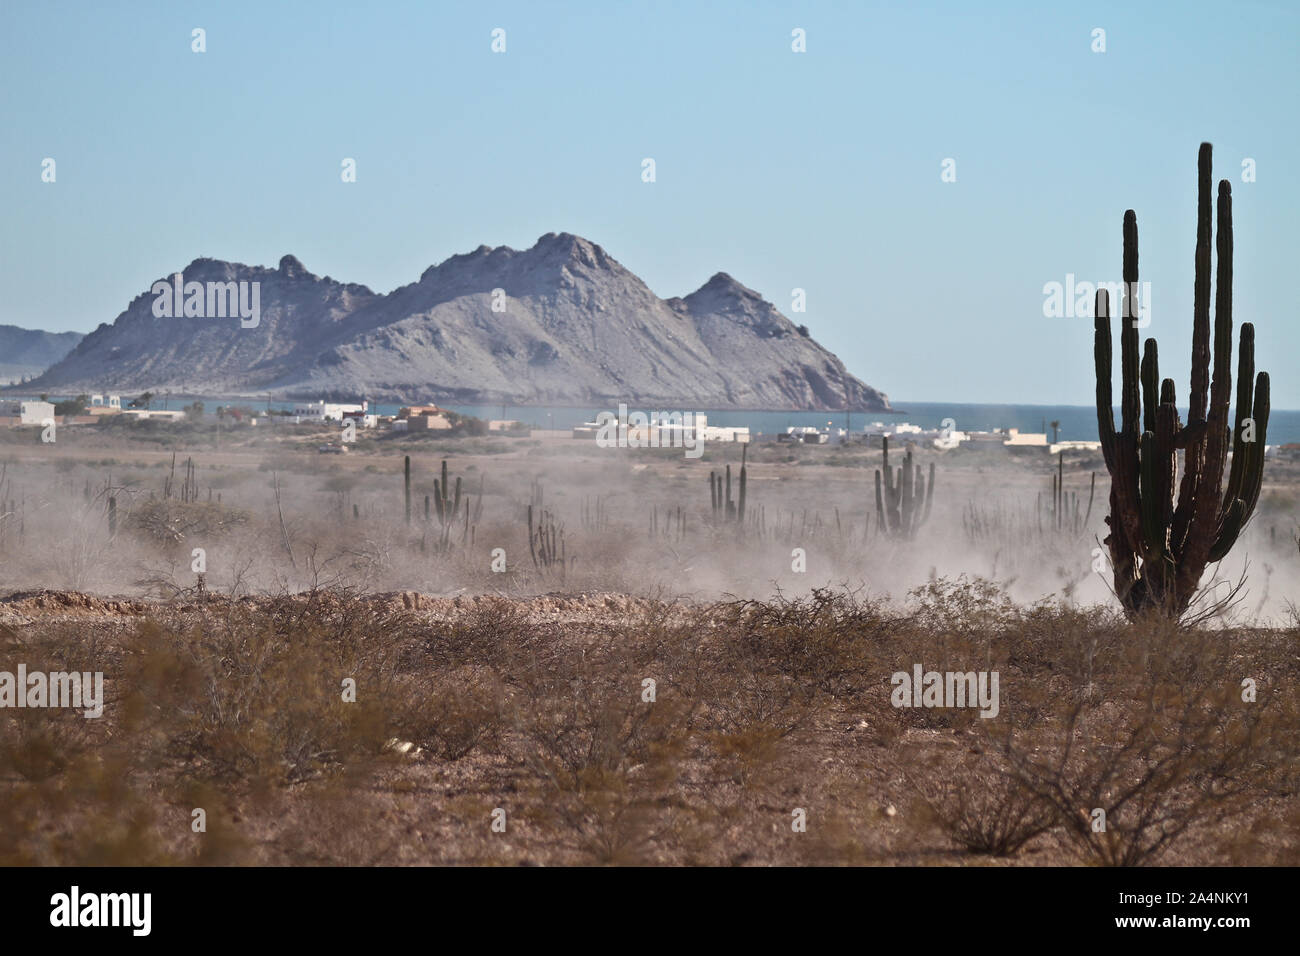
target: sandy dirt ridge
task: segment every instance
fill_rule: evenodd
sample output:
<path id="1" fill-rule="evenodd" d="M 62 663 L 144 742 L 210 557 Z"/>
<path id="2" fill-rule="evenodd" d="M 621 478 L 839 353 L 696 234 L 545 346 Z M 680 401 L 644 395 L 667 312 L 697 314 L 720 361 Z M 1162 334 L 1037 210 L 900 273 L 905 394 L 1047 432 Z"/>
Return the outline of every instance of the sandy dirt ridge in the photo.
<path id="1" fill-rule="evenodd" d="M 614 593 L 551 594 L 524 599 L 479 595 L 451 597 L 434 597 L 414 591 L 396 591 L 362 596 L 358 599 L 380 612 L 406 611 L 431 620 L 455 620 L 496 601 L 511 601 L 522 609 L 528 621 L 562 624 L 591 624 L 620 621 L 658 606 L 667 609 L 661 602 Z M 200 600 L 162 601 L 103 597 L 76 591 L 44 589 L 16 592 L 0 598 L 0 624 L 16 627 L 41 622 L 108 622 L 161 612 L 184 615 L 206 613 L 230 605 L 253 609 L 263 608 L 278 598 L 250 597 L 235 599 L 211 594 Z M 291 600 L 302 603 L 342 604 L 338 593 L 320 591 L 295 594 Z"/>

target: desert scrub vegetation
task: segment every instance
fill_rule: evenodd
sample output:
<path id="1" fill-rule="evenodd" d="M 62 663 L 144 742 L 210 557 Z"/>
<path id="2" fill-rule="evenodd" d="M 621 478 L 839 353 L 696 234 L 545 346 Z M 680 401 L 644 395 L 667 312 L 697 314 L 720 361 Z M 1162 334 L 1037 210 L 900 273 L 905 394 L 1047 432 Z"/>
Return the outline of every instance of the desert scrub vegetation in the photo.
<path id="1" fill-rule="evenodd" d="M 1018 606 L 987 581 L 935 579 L 900 603 L 830 588 L 766 601 L 672 603 L 612 595 L 441 599 L 320 589 L 292 596 L 118 604 L 36 596 L 0 602 L 1 668 L 103 670 L 104 716 L 89 720 L 65 710 L 5 709 L 0 751 L 0 863 L 339 864 L 835 864 L 1096 863 L 1294 862 L 1300 854 L 1292 821 L 1299 817 L 1296 629 L 1182 628 L 1166 620 L 1130 621 L 1120 612 L 1050 603 Z M 1001 671 L 1001 708 L 991 720 L 971 708 L 897 708 L 891 704 L 891 676 L 918 663 L 929 669 Z M 806 833 L 791 827 L 802 811 Z"/>

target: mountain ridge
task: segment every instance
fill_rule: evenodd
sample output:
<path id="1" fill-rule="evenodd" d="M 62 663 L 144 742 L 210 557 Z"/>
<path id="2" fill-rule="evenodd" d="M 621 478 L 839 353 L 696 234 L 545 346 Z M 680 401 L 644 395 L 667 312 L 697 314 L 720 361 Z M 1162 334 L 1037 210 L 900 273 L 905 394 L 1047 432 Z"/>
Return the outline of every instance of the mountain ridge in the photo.
<path id="1" fill-rule="evenodd" d="M 379 402 L 436 401 L 453 404 L 589 404 L 615 401 L 709 408 L 889 410 L 888 397 L 847 372 L 842 362 L 755 292 L 722 271 L 687 296 L 663 299 L 595 242 L 570 233 L 546 233 L 529 249 L 481 246 L 425 268 L 418 279 L 382 295 L 363 285 L 315 275 L 294 255 L 284 255 L 276 268 L 197 257 L 181 271 L 186 283 L 258 283 L 260 310 L 255 327 L 241 327 L 238 315 L 218 318 L 155 316 L 153 291 L 136 296 L 111 324 L 103 323 L 27 387 L 68 391 L 170 391 L 214 396 L 267 395 L 284 399 L 363 396 Z"/>
<path id="2" fill-rule="evenodd" d="M 80 332 L 64 332 L 56 333 L 10 325 L 0 325 L 0 379 L 19 379 L 26 376 L 36 376 L 66 356 L 85 337 Z"/>

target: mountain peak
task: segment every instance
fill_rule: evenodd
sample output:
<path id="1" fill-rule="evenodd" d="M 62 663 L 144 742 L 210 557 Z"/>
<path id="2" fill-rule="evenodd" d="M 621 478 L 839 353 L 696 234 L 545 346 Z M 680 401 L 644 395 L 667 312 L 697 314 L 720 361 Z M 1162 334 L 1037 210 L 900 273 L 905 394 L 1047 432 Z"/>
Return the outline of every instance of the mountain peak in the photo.
<path id="1" fill-rule="evenodd" d="M 291 254 L 283 256 L 280 260 L 278 268 L 280 273 L 287 278 L 295 278 L 312 275 L 303 265 L 299 259 Z"/>
<path id="2" fill-rule="evenodd" d="M 742 299 L 761 300 L 761 296 L 753 290 L 744 285 L 725 272 L 717 272 L 700 288 L 686 296 L 685 300 L 688 304 L 697 305 L 703 302 L 715 302 L 722 299 Z"/>
<path id="3" fill-rule="evenodd" d="M 717 288 L 741 290 L 747 291 L 746 287 L 741 284 L 726 272 L 721 271 L 714 274 L 702 288 Z"/>
<path id="4" fill-rule="evenodd" d="M 613 261 L 599 245 L 579 236 L 566 232 L 556 233 L 552 232 L 542 235 L 528 252 L 566 260 L 593 268 L 608 269 Z"/>

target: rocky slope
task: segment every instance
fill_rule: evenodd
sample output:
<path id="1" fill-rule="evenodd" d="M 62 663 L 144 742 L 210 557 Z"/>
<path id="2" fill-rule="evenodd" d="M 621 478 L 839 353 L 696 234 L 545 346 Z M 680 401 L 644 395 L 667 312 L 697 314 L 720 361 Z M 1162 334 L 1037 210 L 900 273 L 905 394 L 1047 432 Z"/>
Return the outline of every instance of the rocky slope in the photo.
<path id="1" fill-rule="evenodd" d="M 642 281 L 593 243 L 574 235 L 551 233 L 527 250 L 483 246 L 427 269 L 418 281 L 385 295 L 310 273 L 290 255 L 275 270 L 200 258 L 182 270 L 185 282 L 259 282 L 260 322 L 244 329 L 238 318 L 154 317 L 152 293 L 139 295 L 115 321 L 92 332 L 65 358 L 29 386 L 47 391 L 158 390 L 214 396 L 253 394 L 292 398 L 368 398 L 372 401 L 602 405 L 618 403 L 671 408 L 831 409 L 884 410 L 888 398 L 848 373 L 840 360 L 805 334 L 761 297 L 722 272 L 686 298 L 659 299 Z"/>

